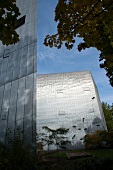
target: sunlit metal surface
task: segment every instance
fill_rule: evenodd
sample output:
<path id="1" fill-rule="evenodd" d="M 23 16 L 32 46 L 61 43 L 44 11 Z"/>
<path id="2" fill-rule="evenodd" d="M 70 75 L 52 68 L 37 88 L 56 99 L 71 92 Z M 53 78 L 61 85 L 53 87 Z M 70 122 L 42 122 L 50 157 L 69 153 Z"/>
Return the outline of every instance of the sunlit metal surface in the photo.
<path id="1" fill-rule="evenodd" d="M 72 145 L 67 147 L 72 148 L 84 148 L 83 138 L 85 134 L 87 134 L 95 132 L 95 130 L 104 130 L 106 129 L 106 125 L 105 120 L 103 115 L 100 101 L 97 89 L 91 74 L 89 71 L 84 71 L 82 72 L 73 72 L 69 73 L 53 74 L 38 75 L 37 78 L 37 128 L 39 132 L 42 132 L 42 127 L 44 126 L 48 126 L 49 128 L 56 129 L 62 127 L 69 129 L 69 133 L 67 134 L 68 138 L 68 139 L 72 141 Z"/>

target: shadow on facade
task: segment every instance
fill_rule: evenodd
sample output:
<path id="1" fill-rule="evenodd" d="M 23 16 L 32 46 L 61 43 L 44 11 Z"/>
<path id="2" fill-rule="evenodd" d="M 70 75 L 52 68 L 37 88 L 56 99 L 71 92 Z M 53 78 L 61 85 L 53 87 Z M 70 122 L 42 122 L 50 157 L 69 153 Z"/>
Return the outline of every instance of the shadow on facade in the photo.
<path id="1" fill-rule="evenodd" d="M 1 57 L 0 64 L 0 93 L 1 97 L 0 102 L 0 140 L 5 143 L 5 136 L 7 133 L 7 128 L 10 128 L 13 137 L 14 137 L 16 129 L 18 128 L 22 130 L 25 137 L 26 144 L 30 144 L 35 145 L 36 141 L 36 100 L 35 96 L 36 94 L 36 90 L 35 86 L 36 84 L 36 57 L 37 59 L 36 52 L 36 45 L 37 47 L 36 40 L 31 36 L 27 36 L 23 38 L 17 44 L 12 46 L 8 46 L 7 48 L 10 48 L 12 52 L 11 52 L 9 57 L 5 58 Z"/>
<path id="2" fill-rule="evenodd" d="M 76 140 L 74 145 L 74 142 L 72 147 L 70 146 L 71 149 L 81 149 L 85 148 L 84 141 L 84 137 L 86 135 L 89 134 L 95 133 L 96 130 L 105 130 L 101 119 L 99 117 L 95 117 L 92 122 L 89 126 L 83 129 L 80 130 L 84 130 L 85 135 L 84 134 L 84 136 L 80 136 L 82 137 L 77 141 Z"/>
<path id="3" fill-rule="evenodd" d="M 95 117 L 92 122 L 92 124 L 87 127 L 85 131 L 85 134 L 89 134 L 93 133 L 97 130 L 105 130 L 101 119 L 99 117 Z"/>
<path id="4" fill-rule="evenodd" d="M 77 121 L 76 124 L 77 127 L 79 124 L 79 128 L 76 127 L 74 130 L 74 135 L 72 136 L 69 135 L 69 138 L 68 138 L 71 142 L 71 144 L 66 145 L 67 149 L 73 150 L 74 149 L 84 149 L 85 147 L 84 141 L 84 137 L 85 135 L 94 133 L 96 130 L 105 130 L 101 119 L 99 117 L 95 117 L 86 128 L 86 125 L 84 129 L 84 126 L 80 125 L 82 126 L 80 127 L 79 123 L 81 122 L 79 122 L 77 126 Z M 71 129 L 72 130 L 71 128 L 69 133 L 71 133 Z M 54 149 L 56 148 L 54 147 L 53 147 Z M 68 127 L 63 127 L 66 128 Z M 50 149 L 51 151 L 51 146 Z M 85 122 L 84 123 L 85 125 Z"/>

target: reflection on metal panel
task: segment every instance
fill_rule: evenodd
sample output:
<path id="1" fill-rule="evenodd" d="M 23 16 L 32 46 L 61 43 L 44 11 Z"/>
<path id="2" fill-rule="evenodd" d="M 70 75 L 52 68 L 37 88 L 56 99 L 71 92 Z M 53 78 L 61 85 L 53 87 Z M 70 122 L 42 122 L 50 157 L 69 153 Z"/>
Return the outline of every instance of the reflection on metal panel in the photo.
<path id="1" fill-rule="evenodd" d="M 106 126 L 104 122 L 104 117 L 102 117 L 103 113 L 100 110 L 101 105 L 99 105 L 100 103 L 98 94 L 95 90 L 95 87 L 94 82 L 91 75 L 89 71 L 86 71 L 82 72 L 76 72 L 68 73 L 40 75 L 37 76 L 37 129 L 38 129 L 42 130 L 42 126 L 47 126 L 53 129 L 56 129 L 62 127 L 69 129 L 69 134 L 67 134 L 68 138 L 73 142 L 71 146 L 67 146 L 70 148 L 82 148 L 84 147 L 83 138 L 87 133 L 92 133 L 96 130 L 101 130 L 106 129 Z"/>
<path id="2" fill-rule="evenodd" d="M 19 35 L 20 41 L 14 45 L 4 46 L 0 41 L 0 98 L 0 126 L 2 126 L 2 130 L 0 132 L 0 139 L 3 141 L 5 137 L 6 129 L 8 127 L 14 127 L 10 129 L 13 130 L 19 127 L 27 133 L 27 140 L 29 144 L 31 144 L 35 145 L 35 143 L 34 139 L 36 136 L 36 130 L 35 125 L 37 120 L 33 118 L 36 116 L 36 82 L 37 62 L 36 64 L 37 58 L 37 5 L 37 1 L 35 0 L 23 0 L 16 0 L 16 2 L 19 8 L 21 15 L 18 19 L 20 18 L 23 20 L 19 20 L 18 27 L 17 25 L 16 30 Z"/>

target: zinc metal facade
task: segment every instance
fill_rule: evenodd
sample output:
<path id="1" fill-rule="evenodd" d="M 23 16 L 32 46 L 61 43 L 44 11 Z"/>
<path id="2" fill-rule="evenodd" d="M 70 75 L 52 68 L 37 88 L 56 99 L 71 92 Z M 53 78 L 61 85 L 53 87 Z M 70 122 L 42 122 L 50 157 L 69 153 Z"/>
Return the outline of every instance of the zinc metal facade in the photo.
<path id="1" fill-rule="evenodd" d="M 5 140 L 5 136 L 7 132 L 7 128 L 10 128 L 14 135 L 16 129 L 19 128 L 23 130 L 26 140 L 29 144 L 35 145 L 36 139 L 36 89 L 37 55 L 37 0 L 17 0 L 17 5 L 19 8 L 21 15 L 19 18 L 25 16 L 25 23 L 21 26 L 16 29 L 19 35 L 20 39 L 20 41 L 14 45 L 12 45 L 6 46 L 1 43 L 0 44 L 0 139 L 2 142 Z"/>
<path id="2" fill-rule="evenodd" d="M 68 138 L 72 142 L 71 146 L 67 146 L 70 148 L 82 148 L 84 147 L 83 138 L 85 134 L 89 134 L 95 132 L 95 130 L 103 130 L 107 129 L 101 106 L 101 105 L 98 92 L 95 84 L 91 74 L 89 71 L 85 71 L 81 72 L 64 73 L 58 74 L 46 74 L 38 75 L 37 78 L 37 128 L 39 132 L 42 132 L 42 128 L 43 126 L 47 126 L 50 128 L 55 129 L 63 127 L 69 129 L 69 133 L 67 134 Z"/>

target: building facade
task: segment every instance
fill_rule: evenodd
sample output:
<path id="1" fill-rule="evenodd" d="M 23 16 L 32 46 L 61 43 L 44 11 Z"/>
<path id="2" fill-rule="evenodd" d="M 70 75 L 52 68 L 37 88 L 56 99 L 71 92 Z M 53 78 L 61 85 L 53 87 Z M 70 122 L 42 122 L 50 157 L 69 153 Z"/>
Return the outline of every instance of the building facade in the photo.
<path id="1" fill-rule="evenodd" d="M 11 129 L 13 137 L 17 128 L 22 129 L 25 136 L 26 142 L 30 144 L 35 145 L 36 139 L 36 85 L 37 63 L 37 0 L 17 0 L 16 2 L 21 14 L 18 19 L 18 26 L 15 28 L 20 37 L 20 41 L 14 45 L 5 46 L 0 41 L 0 139 L 3 143 L 5 140 L 5 136 L 7 133 L 7 128 Z"/>
<path id="2" fill-rule="evenodd" d="M 52 129 L 55 129 L 63 127 L 67 129 L 69 129 L 69 133 L 67 134 L 68 140 L 72 141 L 72 144 L 67 147 L 72 148 L 82 148 L 84 147 L 83 138 L 85 134 L 89 134 L 94 132 L 97 130 L 107 130 L 106 125 L 102 110 L 98 92 L 95 84 L 91 74 L 89 71 L 85 71 L 81 72 L 64 73 L 58 74 L 46 74 L 38 75 L 37 78 L 37 128 L 39 132 L 42 132 L 42 128 L 43 126 L 47 126 Z"/>

